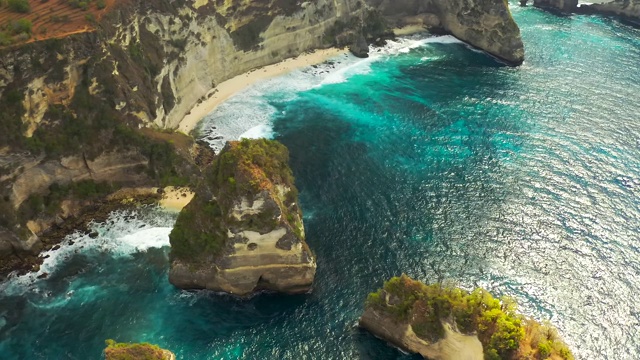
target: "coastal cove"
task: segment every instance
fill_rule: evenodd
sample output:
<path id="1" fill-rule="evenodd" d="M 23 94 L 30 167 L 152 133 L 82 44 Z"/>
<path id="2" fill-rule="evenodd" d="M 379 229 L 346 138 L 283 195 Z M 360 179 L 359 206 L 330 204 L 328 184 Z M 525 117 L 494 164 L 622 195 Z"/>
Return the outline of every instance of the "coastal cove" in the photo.
<path id="1" fill-rule="evenodd" d="M 640 102 L 640 30 L 597 16 L 558 17 L 531 7 L 518 8 L 513 1 L 511 10 L 522 31 L 527 59 L 519 68 L 508 67 L 450 37 L 413 37 L 391 42 L 364 60 L 341 54 L 324 64 L 300 69 L 261 81 L 240 92 L 236 86 L 198 128 L 201 135 L 213 148 L 238 137 L 267 135 L 287 145 L 304 215 L 306 238 L 317 259 L 317 273 L 312 293 L 290 296 L 263 293 L 245 300 L 205 291 L 183 292 L 169 284 L 169 234 L 178 214 L 155 207 L 115 213 L 105 222 L 91 226 L 99 236 L 71 235 L 60 250 L 49 252 L 41 271 L 50 273 L 45 280 L 32 273 L 0 284 L 0 351 L 3 359 L 42 358 L 99 359 L 106 338 L 124 342 L 149 341 L 175 353 L 178 359 L 418 359 L 394 349 L 356 326 L 368 293 L 380 287 L 385 279 L 405 273 L 424 282 L 451 280 L 465 288 L 483 287 L 496 294 L 516 297 L 524 314 L 553 322 L 579 359 L 635 359 L 640 352 L 636 331 L 640 325 L 640 306 L 635 296 L 640 290 L 640 253 L 637 242 L 640 220 L 640 126 L 636 118 Z"/>

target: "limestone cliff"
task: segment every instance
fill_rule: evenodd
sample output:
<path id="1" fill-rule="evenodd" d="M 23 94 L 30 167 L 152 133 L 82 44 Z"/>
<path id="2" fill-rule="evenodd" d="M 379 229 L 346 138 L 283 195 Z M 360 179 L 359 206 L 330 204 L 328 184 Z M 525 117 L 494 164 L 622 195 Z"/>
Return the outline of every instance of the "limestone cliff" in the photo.
<path id="1" fill-rule="evenodd" d="M 385 283 L 383 288 L 369 295 L 361 320 L 359 325 L 376 336 L 404 350 L 419 354 L 426 358 L 438 360 L 472 359 L 573 359 L 571 352 L 558 336 L 554 329 L 530 319 L 526 319 L 515 313 L 515 303 L 508 299 L 496 300 L 487 292 L 481 289 L 477 289 L 470 293 L 460 289 L 439 284 L 425 285 L 404 275 L 392 279 Z"/>
<path id="2" fill-rule="evenodd" d="M 445 334 L 443 338 L 435 342 L 429 342 L 417 336 L 409 324 L 397 322 L 394 318 L 369 306 L 364 312 L 360 319 L 360 326 L 366 329 L 376 336 L 387 341 L 397 347 L 410 352 L 422 355 L 425 358 L 436 360 L 456 360 L 460 359 L 471 360 L 484 360 L 482 345 L 476 335 L 464 335 L 453 329 L 451 325 L 447 323 L 442 324 Z"/>
<path id="3" fill-rule="evenodd" d="M 524 61 L 524 48 L 518 27 L 511 15 L 507 1 L 481 0 L 399 0 L 395 1 L 377 0 L 368 0 L 371 5 L 378 8 L 393 26 L 413 25 L 418 24 L 433 31 L 451 34 L 463 41 L 511 64 L 518 65 Z"/>
<path id="4" fill-rule="evenodd" d="M 619 17 L 640 27 L 640 0 L 615 0 L 607 3 L 598 4 L 582 5 L 578 10 L 578 12 L 586 14 L 597 14 L 615 16 Z"/>
<path id="5" fill-rule="evenodd" d="M 315 260 L 305 241 L 304 227 L 291 171 L 288 166 L 288 150 L 277 142 L 262 139 L 228 143 L 214 163 L 205 183 L 198 188 L 192 202 L 183 209 L 170 236 L 171 246 L 171 268 L 168 280 L 176 286 L 182 288 L 204 288 L 243 296 L 259 290 L 270 290 L 288 293 L 306 293 L 311 287 L 316 269 Z"/>
<path id="6" fill-rule="evenodd" d="M 192 152 L 186 140 L 152 130 L 174 130 L 192 107 L 215 92 L 217 84 L 244 72 L 319 48 L 349 45 L 362 56 L 366 56 L 367 43 L 389 34 L 389 27 L 410 21 L 418 22 L 434 32 L 447 32 L 512 64 L 522 63 L 523 51 L 519 31 L 511 16 L 506 2 L 483 0 L 320 0 L 303 2 L 294 0 L 197 0 L 193 1 L 133 0 L 120 2 L 111 7 L 89 29 L 58 39 L 50 39 L 0 48 L 0 201 L 0 266 L 6 254 L 22 257 L 23 250 L 35 255 L 41 246 L 36 237 L 47 227 L 34 231 L 26 225 L 47 210 L 50 219 L 60 220 L 61 208 L 48 203 L 53 193 L 50 187 L 88 180 L 113 186 L 151 186 L 184 185 L 196 171 L 189 168 Z"/>
<path id="7" fill-rule="evenodd" d="M 468 43 L 512 64 L 519 65 L 524 61 L 524 47 L 520 35 L 520 30 L 511 15 L 507 1 L 480 0 L 454 1 L 442 0 L 439 5 L 442 26 L 448 32 Z"/>

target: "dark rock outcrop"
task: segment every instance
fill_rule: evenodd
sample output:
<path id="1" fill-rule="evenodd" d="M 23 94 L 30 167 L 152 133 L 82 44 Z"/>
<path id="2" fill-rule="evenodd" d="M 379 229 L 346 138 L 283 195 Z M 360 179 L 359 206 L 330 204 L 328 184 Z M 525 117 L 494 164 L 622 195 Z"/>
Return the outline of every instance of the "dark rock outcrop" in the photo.
<path id="1" fill-rule="evenodd" d="M 575 12 L 578 6 L 578 0 L 534 0 L 533 2 L 534 6 L 546 9 L 556 10 L 565 13 L 570 13 Z"/>
<path id="2" fill-rule="evenodd" d="M 169 281 L 177 287 L 187 289 L 202 288 L 245 296 L 260 290 L 269 290 L 287 293 L 305 293 L 311 288 L 316 270 L 316 262 L 305 240 L 304 227 L 291 171 L 288 166 L 288 150 L 278 142 L 267 140 L 246 140 L 228 143 L 215 161 L 207 179 L 196 191 L 195 197 L 182 211 L 170 236 L 171 246 L 171 265 Z"/>
<path id="3" fill-rule="evenodd" d="M 360 34 L 356 39 L 349 47 L 350 52 L 357 57 L 362 58 L 367 58 L 369 55 L 369 47 L 365 38 L 364 35 Z"/>

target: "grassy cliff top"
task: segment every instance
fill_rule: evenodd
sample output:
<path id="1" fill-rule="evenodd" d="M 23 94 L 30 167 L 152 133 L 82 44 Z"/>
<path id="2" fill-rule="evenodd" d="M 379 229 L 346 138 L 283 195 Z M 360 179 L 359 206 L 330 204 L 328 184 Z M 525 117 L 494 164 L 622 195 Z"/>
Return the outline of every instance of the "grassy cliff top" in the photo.
<path id="1" fill-rule="evenodd" d="M 516 313 L 516 303 L 510 298 L 496 299 L 488 292 L 480 288 L 470 292 L 454 287 L 438 284 L 427 285 L 403 275 L 389 280 L 376 292 L 369 294 L 366 306 L 382 312 L 399 322 L 410 324 L 415 334 L 426 340 L 434 342 L 444 337 L 443 320 L 455 324 L 462 333 L 469 334 L 477 333 L 479 339 L 483 346 L 485 359 L 574 359 L 566 344 L 560 339 L 555 329 L 546 324 L 541 324 L 531 319 L 527 319 Z"/>
<path id="2" fill-rule="evenodd" d="M 106 360 L 167 360 L 167 352 L 166 352 L 157 346 L 147 343 L 117 343 L 113 340 L 106 340 L 107 347 L 104 351 Z"/>
<path id="3" fill-rule="evenodd" d="M 294 188 L 294 178 L 291 170 L 288 165 L 289 157 L 288 149 L 282 144 L 276 141 L 264 139 L 257 139 L 253 140 L 243 139 L 243 140 L 229 142 L 223 149 L 214 165 L 213 171 L 214 175 L 213 180 L 218 190 L 218 197 L 223 203 L 228 204 L 225 200 L 233 199 L 239 196 L 252 196 L 264 190 L 273 190 L 275 185 L 282 185 L 290 188 Z"/>
<path id="4" fill-rule="evenodd" d="M 294 215 L 298 208 L 288 208 L 297 201 L 297 191 L 294 185 L 294 178 L 288 164 L 289 157 L 288 148 L 276 141 L 261 139 L 252 140 L 244 139 L 240 141 L 229 142 L 214 161 L 210 170 L 198 186 L 193 200 L 182 210 L 170 235 L 172 258 L 185 260 L 191 262 L 207 261 L 221 253 L 228 238 L 227 232 L 229 227 L 233 226 L 264 233 L 272 230 L 281 221 L 287 221 L 295 231 L 301 227 L 298 223 L 301 217 Z M 276 208 L 270 208 L 237 221 L 229 216 L 235 204 L 243 198 L 251 200 L 262 191 L 268 191 L 277 194 L 276 185 L 280 185 L 290 188 L 283 201 L 279 201 L 278 196 L 274 197 L 284 216 L 278 221 L 278 212 Z"/>

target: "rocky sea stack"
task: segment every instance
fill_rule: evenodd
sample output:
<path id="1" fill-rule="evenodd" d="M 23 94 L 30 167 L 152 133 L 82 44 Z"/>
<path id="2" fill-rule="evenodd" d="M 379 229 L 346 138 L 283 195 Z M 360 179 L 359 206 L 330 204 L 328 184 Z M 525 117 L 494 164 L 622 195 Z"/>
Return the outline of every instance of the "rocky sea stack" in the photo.
<path id="1" fill-rule="evenodd" d="M 171 246 L 171 268 L 168 280 L 176 286 L 185 289 L 202 288 L 244 296 L 260 290 L 269 290 L 287 293 L 303 293 L 309 291 L 315 276 L 316 262 L 306 242 L 302 218 L 292 172 L 288 165 L 289 154 L 285 146 L 275 141 L 244 139 L 238 142 L 229 142 L 217 157 L 208 173 L 206 181 L 197 188 L 195 197 L 182 211 L 170 236 Z"/>
<path id="2" fill-rule="evenodd" d="M 167 350 L 159 348 L 158 346 L 147 343 L 117 343 L 113 340 L 107 340 L 106 343 L 107 346 L 104 351 L 105 356 L 105 360 L 175 360 L 176 358 L 175 354 Z"/>
<path id="3" fill-rule="evenodd" d="M 542 325 L 534 320 L 525 318 L 515 312 L 515 302 L 507 298 L 500 300 L 494 299 L 491 294 L 480 288 L 470 292 L 454 287 L 438 284 L 426 285 L 404 275 L 387 281 L 382 288 L 368 296 L 365 309 L 360 321 L 360 326 L 382 339 L 407 351 L 420 354 L 426 358 L 440 360 L 467 359 L 489 360 L 500 359 L 573 359 L 571 352 L 559 337 L 555 329 L 547 325 Z"/>

